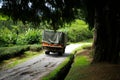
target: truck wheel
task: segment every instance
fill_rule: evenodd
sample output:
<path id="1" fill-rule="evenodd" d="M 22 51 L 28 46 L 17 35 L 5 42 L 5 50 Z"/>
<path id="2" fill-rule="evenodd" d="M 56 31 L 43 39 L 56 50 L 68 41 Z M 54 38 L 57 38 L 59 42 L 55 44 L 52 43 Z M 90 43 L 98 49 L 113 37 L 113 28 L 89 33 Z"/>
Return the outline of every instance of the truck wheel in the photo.
<path id="1" fill-rule="evenodd" d="M 58 52 L 58 55 L 61 56 L 62 56 L 63 53 L 62 52 Z"/>
<path id="2" fill-rule="evenodd" d="M 65 49 L 64 48 L 61 52 L 63 55 L 65 53 Z"/>
<path id="3" fill-rule="evenodd" d="M 65 50 L 63 50 L 62 53 L 63 55 L 65 52 Z"/>
<path id="4" fill-rule="evenodd" d="M 49 54 L 50 52 L 49 51 L 45 51 L 45 54 Z"/>

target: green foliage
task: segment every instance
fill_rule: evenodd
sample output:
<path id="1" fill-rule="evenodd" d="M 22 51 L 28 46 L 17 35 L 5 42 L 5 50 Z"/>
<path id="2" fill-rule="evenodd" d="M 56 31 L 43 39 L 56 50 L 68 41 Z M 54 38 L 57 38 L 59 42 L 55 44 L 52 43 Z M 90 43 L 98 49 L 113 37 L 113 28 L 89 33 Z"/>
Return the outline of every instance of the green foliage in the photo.
<path id="1" fill-rule="evenodd" d="M 93 32 L 88 29 L 88 25 L 83 21 L 81 20 L 77 20 L 74 22 L 68 27 L 61 29 L 59 30 L 67 32 L 68 38 L 68 42 L 79 42 L 84 40 L 89 39 L 93 37 Z"/>
<path id="2" fill-rule="evenodd" d="M 81 8 L 83 4 L 82 4 L 80 0 L 73 0 L 75 1 L 67 0 L 63 0 L 65 1 L 59 0 L 50 0 L 52 1 L 46 0 L 21 0 L 13 1 L 11 0 L 9 4 L 9 1 L 7 0 L 3 0 L 6 2 L 5 5 L 3 5 L 0 9 L 0 14 L 2 15 L 6 15 L 8 16 L 15 21 L 21 20 L 24 23 L 31 22 L 37 25 L 38 24 L 41 22 L 45 22 L 52 26 L 54 28 L 51 28 L 55 30 L 59 28 L 59 26 L 63 26 L 65 23 L 69 23 L 73 21 L 76 18 L 82 18 L 78 16 L 80 15 L 81 16 L 83 12 L 84 11 L 80 10 L 80 6 Z M 33 5 L 28 5 L 30 3 Z"/>
<path id="3" fill-rule="evenodd" d="M 35 45 L 30 45 L 30 51 L 40 51 L 42 48 L 41 44 L 33 44 Z"/>
<path id="4" fill-rule="evenodd" d="M 74 63 L 73 63 L 71 68 L 65 79 L 66 80 L 78 80 L 85 76 L 86 75 L 83 75 L 79 72 L 90 65 L 90 63 L 91 63 L 89 58 L 88 55 L 87 55 L 83 53 L 84 54 L 79 53 L 79 54 L 75 56 Z M 83 43 L 81 47 L 79 47 L 75 50 L 73 51 L 75 54 L 89 48 L 92 46 L 92 43 L 88 43 L 90 42 L 86 43 Z M 80 54 L 81 54 L 81 55 L 80 56 Z M 77 72 L 77 73 L 76 74 L 76 72 Z"/>
<path id="5" fill-rule="evenodd" d="M 1 16 L 0 14 L 0 20 L 4 21 L 8 19 L 8 17 L 6 16 Z"/>
<path id="6" fill-rule="evenodd" d="M 82 49 L 91 49 L 92 43 L 93 42 L 85 44 L 82 46 L 81 45 Z"/>
<path id="7" fill-rule="evenodd" d="M 13 24 L 13 21 L 9 20 L 7 21 L 0 21 L 0 27 L 1 25 L 0 31 L 1 35 L 0 33 L 0 47 L 6 46 L 19 45 L 33 44 L 37 44 L 41 43 L 41 39 L 42 37 L 41 38 L 42 33 L 41 35 L 42 30 L 37 28 L 30 28 L 34 26 L 31 24 L 26 24 L 24 25 L 20 22 L 19 22 L 15 24 Z M 77 42 L 85 40 L 93 37 L 93 32 L 88 29 L 88 25 L 83 21 L 81 20 L 77 20 L 74 22 L 70 24 L 72 25 L 67 25 L 67 23 L 64 27 L 64 28 L 59 29 L 59 30 L 67 33 L 68 37 L 68 42 Z M 41 28 L 45 27 L 44 28 L 44 29 L 48 28 L 47 27 L 46 28 L 44 24 Z"/>
<path id="8" fill-rule="evenodd" d="M 23 51 L 29 50 L 29 46 L 15 46 L 13 47 L 1 47 L 0 50 L 0 60 L 9 59 L 9 58 L 21 55 L 25 52 Z"/>
<path id="9" fill-rule="evenodd" d="M 80 66 L 83 67 L 89 64 L 89 60 L 88 62 L 87 56 L 79 56 L 75 58 L 75 62 L 73 68 Z"/>
<path id="10" fill-rule="evenodd" d="M 73 62 L 72 68 L 71 68 L 69 73 L 65 79 L 66 80 L 78 80 L 83 77 L 86 75 L 80 75 L 79 71 L 83 69 L 89 65 L 90 63 L 90 61 L 88 61 L 88 57 L 86 56 L 77 56 L 75 59 L 74 64 Z"/>
<path id="11" fill-rule="evenodd" d="M 41 39 L 41 30 L 37 29 L 30 29 L 30 27 L 27 31 L 20 33 L 19 34 L 20 30 L 18 26 L 13 26 L 12 29 L 8 29 L 7 27 L 2 27 L 0 30 L 0 47 L 6 47 L 4 46 L 8 47 L 6 46 L 20 45 L 31 44 L 35 44 L 40 43 Z"/>
<path id="12" fill-rule="evenodd" d="M 16 44 L 17 34 L 14 32 L 13 32 L 7 28 L 3 27 L 5 28 L 0 29 L 0 46 L 9 46 L 15 44 Z"/>
<path id="13" fill-rule="evenodd" d="M 17 42 L 17 45 L 23 45 L 27 44 L 27 41 L 26 41 L 24 33 L 20 34 L 19 33 L 17 40 L 16 44 Z"/>
<path id="14" fill-rule="evenodd" d="M 20 45 L 23 44 L 21 45 L 30 44 L 35 44 L 40 43 L 41 39 L 41 31 L 42 30 L 38 29 L 38 25 L 37 27 L 34 25 L 30 23 L 23 24 L 21 21 L 15 22 L 14 22 L 9 18 L 5 16 L 1 16 L 0 14 L 0 47 L 4 47 L 16 45 Z M 44 27 L 43 24 L 42 27 Z"/>
<path id="15" fill-rule="evenodd" d="M 19 35 L 18 36 L 17 40 L 17 44 L 33 44 L 40 43 L 41 39 L 41 31 L 37 29 L 28 29 L 26 32 Z"/>

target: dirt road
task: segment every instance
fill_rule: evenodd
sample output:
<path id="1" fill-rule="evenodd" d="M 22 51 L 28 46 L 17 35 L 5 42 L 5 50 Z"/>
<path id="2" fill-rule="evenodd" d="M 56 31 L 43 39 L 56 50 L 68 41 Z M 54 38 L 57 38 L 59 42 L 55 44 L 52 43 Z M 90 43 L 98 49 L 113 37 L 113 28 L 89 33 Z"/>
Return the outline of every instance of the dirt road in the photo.
<path id="1" fill-rule="evenodd" d="M 47 74 L 53 70 L 62 62 L 63 62 L 66 57 L 69 56 L 70 53 L 76 48 L 82 45 L 80 44 L 70 44 L 72 45 L 68 45 L 66 48 L 65 53 L 63 56 L 58 56 L 57 53 L 50 53 L 50 55 L 41 54 L 38 56 L 34 58 L 23 63 L 18 65 L 11 69 L 3 70 L 0 71 L 0 80 L 40 80 L 41 77 Z"/>

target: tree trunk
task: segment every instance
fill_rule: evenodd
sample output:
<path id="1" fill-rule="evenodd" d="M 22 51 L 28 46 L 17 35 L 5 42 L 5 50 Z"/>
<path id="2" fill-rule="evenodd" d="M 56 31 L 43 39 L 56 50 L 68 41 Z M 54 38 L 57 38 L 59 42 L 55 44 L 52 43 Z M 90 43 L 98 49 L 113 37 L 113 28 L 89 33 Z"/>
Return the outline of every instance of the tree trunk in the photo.
<path id="1" fill-rule="evenodd" d="M 96 33 L 95 31 L 95 33 L 96 37 L 95 35 L 96 38 L 94 40 L 94 56 L 93 63 L 102 62 L 117 63 L 119 62 L 119 58 L 120 46 L 120 28 L 119 30 L 120 24 L 120 12 L 115 9 L 117 8 L 111 8 L 111 6 L 107 5 L 97 8 L 96 6 L 95 13 L 95 25 L 94 25 Z"/>

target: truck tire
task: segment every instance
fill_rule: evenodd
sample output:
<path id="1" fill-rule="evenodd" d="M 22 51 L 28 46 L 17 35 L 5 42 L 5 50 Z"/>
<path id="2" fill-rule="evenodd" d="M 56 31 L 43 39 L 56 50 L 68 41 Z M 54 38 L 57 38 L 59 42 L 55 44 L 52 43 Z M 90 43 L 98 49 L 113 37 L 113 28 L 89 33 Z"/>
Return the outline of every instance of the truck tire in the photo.
<path id="1" fill-rule="evenodd" d="M 45 51 L 45 54 L 49 54 L 51 52 L 49 51 Z"/>
<path id="2" fill-rule="evenodd" d="M 59 53 L 58 51 L 58 55 L 62 56 L 65 52 L 65 48 L 63 48 Z"/>
<path id="3" fill-rule="evenodd" d="M 58 52 L 58 55 L 61 56 L 64 54 L 62 52 Z"/>
<path id="4" fill-rule="evenodd" d="M 61 52 L 62 52 L 63 55 L 65 52 L 65 48 L 63 48 Z"/>

